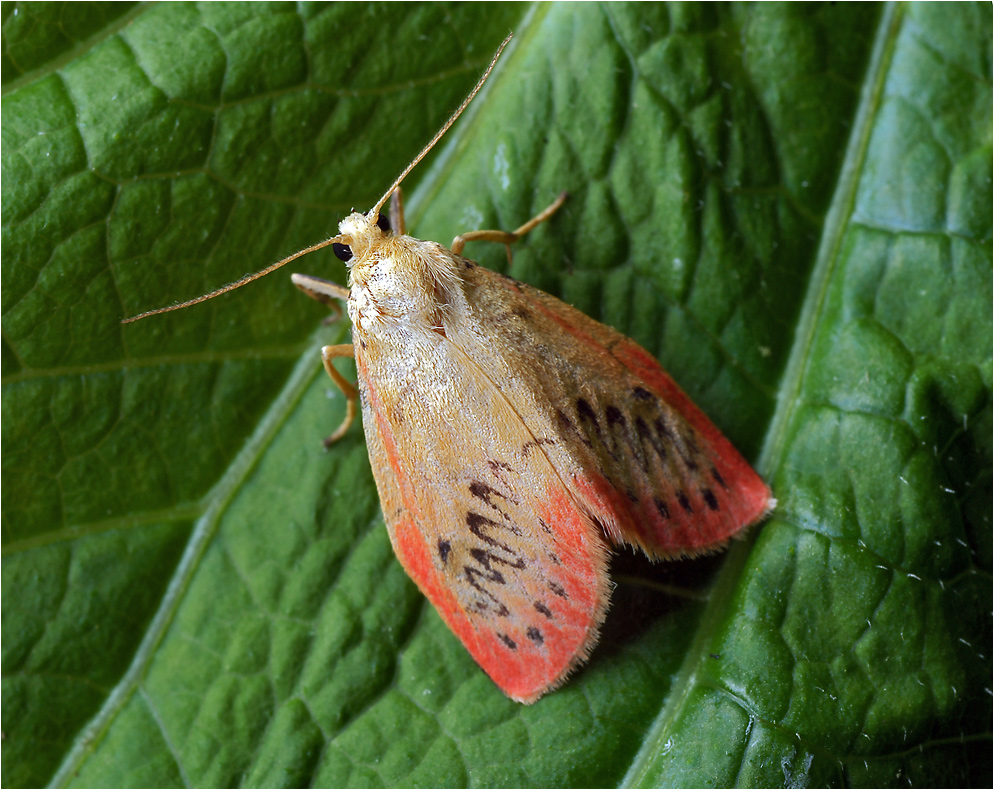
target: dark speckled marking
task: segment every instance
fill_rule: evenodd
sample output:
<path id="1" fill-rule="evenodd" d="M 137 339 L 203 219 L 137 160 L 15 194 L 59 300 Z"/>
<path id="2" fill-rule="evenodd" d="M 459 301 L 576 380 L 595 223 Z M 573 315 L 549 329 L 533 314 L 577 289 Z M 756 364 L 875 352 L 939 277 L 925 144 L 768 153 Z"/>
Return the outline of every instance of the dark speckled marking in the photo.
<path id="1" fill-rule="evenodd" d="M 544 638 L 541 632 L 538 628 L 533 627 L 529 627 L 526 632 L 528 638 L 534 642 L 539 645 L 543 644 Z"/>
<path id="2" fill-rule="evenodd" d="M 560 597 L 565 598 L 569 597 L 564 589 L 559 585 L 555 582 L 550 581 L 548 584 L 550 590 L 555 594 Z"/>
<path id="3" fill-rule="evenodd" d="M 719 504 L 717 499 L 711 489 L 704 489 L 703 493 L 703 497 L 708 507 L 713 511 L 719 510 Z"/>
<path id="4" fill-rule="evenodd" d="M 537 611 L 551 620 L 553 616 L 551 610 L 543 603 L 539 601 L 535 601 L 533 605 L 536 611 Z"/>
<path id="5" fill-rule="evenodd" d="M 499 632 L 495 632 L 498 637 L 508 648 L 512 650 L 516 650 L 517 646 L 513 639 L 512 639 L 507 635 Z"/>
<path id="6" fill-rule="evenodd" d="M 710 471 L 711 475 L 717 483 L 723 487 L 724 489 L 728 490 L 728 486 L 721 475 L 716 468 L 712 467 Z"/>
<path id="7" fill-rule="evenodd" d="M 639 386 L 632 389 L 632 394 L 636 399 L 643 400 L 653 400 L 655 397 L 651 392 L 642 387 Z"/>
<path id="8" fill-rule="evenodd" d="M 684 491 L 677 491 L 677 499 L 681 507 L 688 513 L 694 513 L 690 503 L 688 498 Z"/>

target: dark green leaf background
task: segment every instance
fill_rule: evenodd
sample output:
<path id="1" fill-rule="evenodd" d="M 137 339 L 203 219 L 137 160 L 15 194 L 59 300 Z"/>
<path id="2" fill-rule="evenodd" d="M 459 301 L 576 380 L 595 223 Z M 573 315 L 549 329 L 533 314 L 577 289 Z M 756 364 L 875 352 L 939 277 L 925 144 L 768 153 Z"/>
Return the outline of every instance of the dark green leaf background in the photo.
<path id="1" fill-rule="evenodd" d="M 992 106 L 990 5 L 610 5 L 6 4 L 2 5 L 3 784 L 136 785 L 991 785 Z M 344 402 L 321 370 L 317 348 L 346 334 L 279 274 L 207 304 L 122 327 L 121 317 L 203 293 L 333 233 L 341 215 L 370 206 L 470 88 L 499 42 L 512 29 L 517 36 L 477 103 L 405 185 L 413 232 L 445 243 L 461 230 L 517 226 L 566 188 L 572 196 L 564 210 L 517 249 L 511 271 L 645 344 L 771 482 L 780 504 L 773 518 L 721 556 L 654 567 L 623 551 L 613 565 L 618 586 L 600 647 L 565 687 L 527 708 L 503 698 L 425 602 L 391 555 L 359 426 L 328 453 L 319 442 L 340 420 Z M 298 270 L 344 280 L 344 266 L 321 252 L 299 262 Z M 468 252 L 493 268 L 508 268 L 501 248 L 475 244 Z"/>

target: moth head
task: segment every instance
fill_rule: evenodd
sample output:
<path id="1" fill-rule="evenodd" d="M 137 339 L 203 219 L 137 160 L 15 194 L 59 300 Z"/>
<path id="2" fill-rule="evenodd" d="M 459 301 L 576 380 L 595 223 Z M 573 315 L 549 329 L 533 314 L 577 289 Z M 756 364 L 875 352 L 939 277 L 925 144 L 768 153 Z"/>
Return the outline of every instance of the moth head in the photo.
<path id="1" fill-rule="evenodd" d="M 384 239 L 393 235 L 388 217 L 378 211 L 372 211 L 367 214 L 353 212 L 339 223 L 339 236 L 331 243 L 334 254 L 351 268 L 357 262 L 363 259 L 373 249 L 382 243 Z"/>

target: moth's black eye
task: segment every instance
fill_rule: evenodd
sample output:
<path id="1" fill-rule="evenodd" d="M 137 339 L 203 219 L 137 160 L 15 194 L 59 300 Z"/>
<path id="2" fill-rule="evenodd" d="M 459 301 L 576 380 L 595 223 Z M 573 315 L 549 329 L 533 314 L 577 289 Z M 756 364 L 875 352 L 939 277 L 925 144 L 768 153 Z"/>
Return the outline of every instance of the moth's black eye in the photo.
<path id="1" fill-rule="evenodd" d="M 351 248 L 347 245 L 336 242 L 332 244 L 333 253 L 343 262 L 347 262 L 352 259 L 353 255 Z"/>
<path id="2" fill-rule="evenodd" d="M 390 228 L 389 218 L 381 213 L 378 213 L 376 224 L 384 233 L 389 232 Z"/>

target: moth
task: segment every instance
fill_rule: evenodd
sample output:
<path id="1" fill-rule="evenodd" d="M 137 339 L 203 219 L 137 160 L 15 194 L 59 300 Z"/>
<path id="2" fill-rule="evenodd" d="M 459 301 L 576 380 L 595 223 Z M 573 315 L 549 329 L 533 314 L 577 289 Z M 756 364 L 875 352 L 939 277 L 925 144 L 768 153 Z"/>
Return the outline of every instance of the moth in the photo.
<path id="1" fill-rule="evenodd" d="M 353 213 L 340 222 L 338 235 L 211 294 L 127 320 L 203 301 L 263 275 L 309 251 L 329 245 L 349 269 L 349 288 L 315 277 L 293 274 L 294 285 L 326 304 L 347 303 L 354 342 L 321 349 L 326 372 L 347 397 L 346 417 L 327 443 L 345 434 L 360 404 L 368 452 L 391 542 L 400 563 L 482 668 L 509 697 L 528 704 L 561 684 L 595 647 L 611 594 L 607 560 L 612 546 L 633 545 L 653 560 L 692 556 L 717 549 L 775 506 L 768 487 L 705 415 L 687 397 L 653 357 L 633 341 L 544 292 L 482 267 L 461 254 L 467 241 L 491 241 L 511 245 L 560 208 L 566 195 L 514 232 L 479 230 L 456 237 L 450 249 L 406 235 L 399 184 L 475 98 L 508 40 L 462 105 L 368 213 Z M 332 366 L 334 358 L 354 356 L 359 381 L 355 387 Z M 389 218 L 379 212 L 389 198 Z"/>

